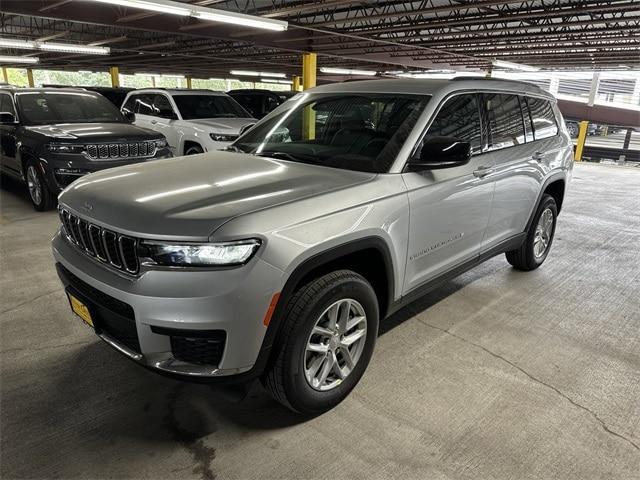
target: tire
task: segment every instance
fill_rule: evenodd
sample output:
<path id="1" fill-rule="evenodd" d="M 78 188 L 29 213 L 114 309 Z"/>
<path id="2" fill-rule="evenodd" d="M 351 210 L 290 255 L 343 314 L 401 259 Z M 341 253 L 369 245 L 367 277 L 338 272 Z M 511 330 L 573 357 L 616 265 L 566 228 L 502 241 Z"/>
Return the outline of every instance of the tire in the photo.
<path id="1" fill-rule="evenodd" d="M 578 137 L 579 129 L 578 125 L 572 122 L 570 122 L 566 124 L 568 132 L 572 138 L 576 138 Z"/>
<path id="2" fill-rule="evenodd" d="M 557 206 L 554 198 L 547 194 L 543 194 L 543 196 L 527 233 L 526 239 L 518 249 L 506 252 L 507 261 L 516 269 L 524 271 L 530 271 L 539 267 L 545 260 L 551 248 L 555 232 L 557 217 Z M 541 220 L 544 214 L 545 220 Z"/>
<path id="3" fill-rule="evenodd" d="M 204 151 L 201 146 L 196 144 L 191 144 L 185 151 L 185 155 L 194 155 L 204 153 Z"/>
<path id="4" fill-rule="evenodd" d="M 46 211 L 55 207 L 57 203 L 57 196 L 50 191 L 41 169 L 37 162 L 31 159 L 26 162 L 25 177 L 29 196 L 33 206 L 36 211 Z"/>
<path id="5" fill-rule="evenodd" d="M 364 374 L 373 352 L 377 336 L 379 317 L 378 300 L 372 287 L 360 274 L 347 270 L 340 270 L 325 275 L 311 281 L 298 289 L 287 304 L 280 333 L 276 343 L 277 355 L 262 378 L 263 385 L 275 399 L 293 411 L 306 415 L 315 415 L 325 412 L 340 403 L 353 389 Z M 331 312 L 349 312 L 350 324 L 360 319 L 356 326 L 339 335 L 315 334 L 317 325 L 328 331 Z M 352 364 L 351 368 L 344 354 L 342 341 L 348 342 L 356 336 L 360 337 L 347 347 Z M 309 343 L 328 349 L 327 353 L 308 351 Z M 320 380 L 325 369 L 329 372 L 324 384 L 311 385 L 313 381 Z M 308 378 L 317 367 L 316 378 Z"/>

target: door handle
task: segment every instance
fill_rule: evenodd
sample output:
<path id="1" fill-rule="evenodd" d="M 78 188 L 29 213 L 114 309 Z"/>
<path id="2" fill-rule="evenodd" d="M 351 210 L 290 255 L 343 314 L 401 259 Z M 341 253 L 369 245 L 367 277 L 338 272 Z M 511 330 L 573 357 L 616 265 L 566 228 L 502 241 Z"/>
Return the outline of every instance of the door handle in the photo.
<path id="1" fill-rule="evenodd" d="M 537 151 L 532 154 L 532 159 L 537 161 L 539 162 L 543 161 L 545 156 L 543 152 Z"/>
<path id="2" fill-rule="evenodd" d="M 473 175 L 479 178 L 481 178 L 487 175 L 492 172 L 493 168 L 485 166 L 481 166 L 476 170 L 473 171 Z"/>

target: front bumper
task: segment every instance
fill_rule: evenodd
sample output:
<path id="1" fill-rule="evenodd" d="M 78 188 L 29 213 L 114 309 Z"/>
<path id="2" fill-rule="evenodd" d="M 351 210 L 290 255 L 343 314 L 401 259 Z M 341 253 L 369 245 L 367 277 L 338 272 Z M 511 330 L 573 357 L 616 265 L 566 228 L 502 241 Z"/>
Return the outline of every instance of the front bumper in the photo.
<path id="1" fill-rule="evenodd" d="M 143 271 L 137 278 L 122 274 L 94 261 L 57 233 L 52 242 L 53 253 L 61 280 L 67 290 L 87 305 L 95 320 L 97 334 L 110 345 L 137 363 L 164 373 L 195 378 L 228 377 L 251 371 L 260 353 L 267 328 L 262 322 L 273 295 L 283 284 L 283 272 L 258 258 L 239 268 L 200 271 L 172 269 Z"/>
<path id="2" fill-rule="evenodd" d="M 40 158 L 45 174 L 45 178 L 49 187 L 52 192 L 58 193 L 75 180 L 87 174 L 111 168 L 160 159 L 172 157 L 171 150 L 167 147 L 156 150 L 154 157 L 128 158 L 112 160 L 93 160 L 89 159 L 83 155 L 55 154 L 51 154 Z"/>

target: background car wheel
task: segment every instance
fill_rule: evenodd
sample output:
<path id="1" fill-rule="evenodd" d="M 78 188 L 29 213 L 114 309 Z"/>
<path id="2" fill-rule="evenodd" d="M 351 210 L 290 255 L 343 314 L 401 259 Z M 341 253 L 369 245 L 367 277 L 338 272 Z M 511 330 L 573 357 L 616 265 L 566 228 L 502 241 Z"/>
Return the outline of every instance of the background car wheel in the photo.
<path id="1" fill-rule="evenodd" d="M 530 227 L 525 240 L 520 248 L 507 252 L 506 257 L 508 262 L 517 269 L 525 271 L 533 270 L 537 268 L 543 263 L 547 256 L 551 247 L 555 231 L 557 216 L 557 206 L 554 198 L 548 194 L 544 194 Z"/>
<path id="2" fill-rule="evenodd" d="M 197 145 L 191 145 L 185 150 L 185 155 L 194 155 L 204 153 L 204 152 L 201 146 Z"/>
<path id="3" fill-rule="evenodd" d="M 262 379 L 264 385 L 274 398 L 292 410 L 308 415 L 319 414 L 332 408 L 343 400 L 356 385 L 364 373 L 371 357 L 377 336 L 379 315 L 377 298 L 371 285 L 359 274 L 345 269 L 327 274 L 309 282 L 297 290 L 287 305 L 280 335 L 276 345 L 277 357 Z"/>
<path id="4" fill-rule="evenodd" d="M 579 129 L 578 125 L 570 122 L 566 124 L 568 132 L 572 138 L 576 138 L 578 137 Z"/>
<path id="5" fill-rule="evenodd" d="M 27 162 L 25 175 L 29 194 L 32 203 L 35 210 L 40 211 L 45 211 L 54 207 L 57 202 L 57 198 L 49 189 L 40 167 L 35 160 L 30 160 Z"/>

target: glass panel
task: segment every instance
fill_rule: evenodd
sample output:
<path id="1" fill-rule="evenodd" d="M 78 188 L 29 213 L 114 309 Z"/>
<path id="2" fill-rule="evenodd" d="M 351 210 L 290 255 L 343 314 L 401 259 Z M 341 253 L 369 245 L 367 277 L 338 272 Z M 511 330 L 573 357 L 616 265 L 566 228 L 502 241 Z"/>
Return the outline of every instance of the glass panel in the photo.
<path id="1" fill-rule="evenodd" d="M 513 146 L 523 144 L 525 139 L 524 127 L 520 105 L 518 97 L 514 95 L 500 94 L 492 94 L 485 94 L 486 106 L 489 123 L 489 150 L 494 150 Z"/>
<path id="2" fill-rule="evenodd" d="M 471 143 L 473 153 L 479 153 L 482 148 L 482 138 L 481 123 L 479 111 L 478 98 L 475 94 L 455 96 L 447 101 L 440 110 L 428 130 L 427 137 L 440 136 L 453 137 Z"/>

